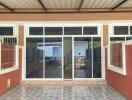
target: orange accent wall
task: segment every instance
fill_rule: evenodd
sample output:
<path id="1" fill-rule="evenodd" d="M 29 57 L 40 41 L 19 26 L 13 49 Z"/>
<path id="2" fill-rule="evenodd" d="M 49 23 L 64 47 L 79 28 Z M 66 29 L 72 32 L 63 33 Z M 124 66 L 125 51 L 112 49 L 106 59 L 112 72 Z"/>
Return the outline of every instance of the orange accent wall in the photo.
<path id="1" fill-rule="evenodd" d="M 108 31 L 108 25 L 103 25 L 103 44 L 104 46 L 108 45 L 108 34 L 109 36 Z"/>
<path id="2" fill-rule="evenodd" d="M 129 99 L 127 100 L 132 100 L 132 60 L 131 62 L 132 56 L 132 51 L 131 53 L 132 49 L 132 45 L 127 45 L 126 48 L 126 65 L 127 75 L 125 76 L 112 71 L 107 69 L 106 67 L 106 77 L 107 83 L 116 89 L 123 94 Z M 105 65 L 107 68 L 107 49 L 105 49 Z"/>
<path id="3" fill-rule="evenodd" d="M 19 49 L 19 69 L 11 72 L 0 75 L 0 94 L 4 93 L 5 92 L 9 89 L 11 89 L 9 88 L 7 88 L 7 79 L 11 79 L 11 88 L 13 87 L 14 87 L 20 83 L 22 72 L 21 74 L 22 66 L 22 49 Z"/>
<path id="4" fill-rule="evenodd" d="M 18 39 L 18 43 L 20 46 L 24 46 L 24 26 L 19 26 L 19 34 Z"/>
<path id="5" fill-rule="evenodd" d="M 90 21 L 105 20 L 132 20 L 132 13 L 130 12 L 113 12 L 109 13 L 35 13 L 37 14 L 33 13 L 18 13 L 14 14 L 12 13 L 13 14 L 6 13 L 0 14 L 0 21 Z"/>

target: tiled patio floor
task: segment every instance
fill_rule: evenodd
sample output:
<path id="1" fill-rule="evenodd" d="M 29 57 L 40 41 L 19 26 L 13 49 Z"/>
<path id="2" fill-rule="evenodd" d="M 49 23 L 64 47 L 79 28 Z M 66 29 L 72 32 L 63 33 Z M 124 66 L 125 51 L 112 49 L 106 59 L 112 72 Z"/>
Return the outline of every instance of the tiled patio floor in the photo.
<path id="1" fill-rule="evenodd" d="M 127 100 L 127 99 L 114 89 L 109 86 L 105 85 L 74 85 L 56 85 L 58 86 L 52 85 L 20 85 L 22 86 L 18 86 L 5 94 L 1 96 L 0 100 Z"/>

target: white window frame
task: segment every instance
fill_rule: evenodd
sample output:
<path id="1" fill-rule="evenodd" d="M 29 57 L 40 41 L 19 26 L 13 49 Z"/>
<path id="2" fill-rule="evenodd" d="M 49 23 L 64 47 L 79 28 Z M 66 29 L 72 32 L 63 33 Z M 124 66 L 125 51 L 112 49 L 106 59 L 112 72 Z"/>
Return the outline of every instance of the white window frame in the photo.
<path id="1" fill-rule="evenodd" d="M 109 30 L 108 28 L 109 38 L 108 49 L 107 56 L 108 54 L 108 58 L 107 62 L 108 60 L 108 65 L 107 69 L 111 70 L 122 75 L 126 75 L 126 55 L 125 46 L 128 44 L 132 43 L 131 40 L 127 41 L 126 42 L 126 37 L 132 37 L 132 35 L 130 35 L 130 26 L 132 26 L 132 23 L 127 23 L 129 22 L 125 23 L 126 22 L 122 23 L 113 23 L 109 24 Z M 125 39 L 125 41 L 121 42 L 122 44 L 122 68 L 118 67 L 119 66 L 114 66 L 110 64 L 111 57 L 110 56 L 110 38 L 112 37 L 124 37 Z M 128 35 L 114 35 L 114 26 L 128 26 Z"/>
<path id="2" fill-rule="evenodd" d="M 122 43 L 122 67 L 111 65 L 110 61 L 111 63 L 111 56 L 110 45 L 109 43 L 108 50 L 108 69 L 121 74 L 124 75 L 126 75 L 126 61 L 125 48 L 125 43 L 124 42 L 120 42 Z"/>
<path id="3" fill-rule="evenodd" d="M 41 38 L 48 37 L 72 37 L 72 44 L 74 44 L 73 38 L 76 37 L 101 37 L 101 74 L 102 74 L 101 78 L 74 78 L 74 60 L 73 58 L 72 65 L 72 79 L 69 80 L 92 80 L 90 79 L 95 80 L 105 80 L 105 69 L 103 61 L 104 61 L 104 57 L 103 54 L 104 56 L 103 47 L 103 37 L 102 39 L 103 31 L 103 25 L 102 23 L 98 23 L 82 22 L 75 22 L 69 21 L 71 22 L 55 22 L 57 23 L 51 22 L 46 22 L 43 24 L 25 24 L 24 27 L 24 31 L 25 35 L 24 40 L 24 45 L 26 46 L 26 38 L 31 37 L 33 38 L 38 37 L 36 38 L 43 37 Z M 30 35 L 29 32 L 29 27 L 42 27 L 40 26 L 47 27 L 62 27 L 63 29 L 63 35 L 45 35 L 45 30 L 43 36 L 41 35 Z M 25 67 L 21 69 L 23 70 L 22 76 L 22 80 L 66 80 L 68 79 L 64 79 L 62 75 L 62 78 L 61 79 L 55 78 L 49 78 L 51 79 L 45 78 L 26 78 L 26 57 L 25 59 L 26 55 L 26 47 L 24 49 L 24 59 L 23 57 Z M 80 35 L 64 35 L 64 27 L 82 27 L 82 34 Z M 85 26 L 90 27 L 97 27 L 97 35 L 84 35 L 83 32 L 83 27 L 87 27 Z M 74 50 L 74 45 L 72 45 L 72 50 Z M 71 57 L 74 57 L 74 52 L 72 54 L 73 56 Z M 63 72 L 62 74 L 64 74 Z M 62 39 L 63 41 L 63 38 Z M 62 52 L 63 54 L 63 51 Z M 63 69 L 63 66 L 62 67 Z"/>
<path id="4" fill-rule="evenodd" d="M 14 71 L 19 69 L 19 45 L 18 44 L 14 47 L 16 47 L 15 62 L 15 66 L 12 66 L 8 68 L 2 69 L 1 68 L 1 59 L 0 62 L 0 75 L 3 74 Z M 0 38 L 3 43 L 3 39 L 3 38 L 7 38 L 5 37 L 9 38 L 13 38 L 13 37 L 17 38 L 17 44 L 18 42 L 18 25 L 10 24 L 0 24 L 0 27 L 13 27 L 13 35 L 1 35 Z M 2 43 L 0 43 L 0 60 L 1 58 L 1 45 Z"/>

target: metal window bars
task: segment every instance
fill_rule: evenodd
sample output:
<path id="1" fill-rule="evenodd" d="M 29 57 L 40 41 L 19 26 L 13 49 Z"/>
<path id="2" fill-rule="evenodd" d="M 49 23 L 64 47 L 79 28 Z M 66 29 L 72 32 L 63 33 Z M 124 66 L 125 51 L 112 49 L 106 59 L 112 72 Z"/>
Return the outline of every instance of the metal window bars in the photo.
<path id="1" fill-rule="evenodd" d="M 0 38 L 0 48 L 1 56 L 0 57 L 1 57 L 0 61 L 1 60 L 0 62 L 1 64 L 0 63 L 1 67 L 0 65 L 1 70 L 15 66 L 16 66 L 16 51 L 17 53 L 16 48 L 17 42 L 17 38 L 13 37 L 3 37 L 5 38 Z"/>

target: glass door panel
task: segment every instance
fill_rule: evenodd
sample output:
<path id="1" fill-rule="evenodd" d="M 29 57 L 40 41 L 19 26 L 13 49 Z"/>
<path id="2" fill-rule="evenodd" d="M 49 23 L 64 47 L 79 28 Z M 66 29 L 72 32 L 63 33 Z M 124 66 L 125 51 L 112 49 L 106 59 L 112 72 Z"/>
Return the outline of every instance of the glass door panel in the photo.
<path id="1" fill-rule="evenodd" d="M 64 37 L 63 40 L 63 48 L 64 52 L 63 50 L 64 54 L 63 53 L 64 56 L 64 79 L 72 79 L 72 37 Z"/>
<path id="2" fill-rule="evenodd" d="M 91 38 L 89 37 L 75 37 L 74 40 L 74 77 L 77 78 L 92 78 L 92 55 L 90 54 L 92 54 L 91 50 L 92 52 L 92 47 L 91 43 L 92 45 Z"/>
<path id="3" fill-rule="evenodd" d="M 45 61 L 44 68 L 44 77 L 47 78 L 62 78 L 62 38 L 45 38 L 44 54 Z"/>
<path id="4" fill-rule="evenodd" d="M 26 78 L 43 78 L 43 46 L 40 44 L 43 44 L 43 38 L 26 38 Z"/>
<path id="5" fill-rule="evenodd" d="M 74 37 L 74 39 L 71 37 L 63 37 L 63 45 L 62 42 L 62 38 L 49 37 L 41 38 L 35 38 L 31 37 L 33 38 L 26 38 L 26 78 L 60 78 L 64 77 L 64 79 L 72 79 L 72 77 L 77 78 L 100 78 L 102 77 L 101 64 L 101 37 Z M 72 65 L 74 65 L 74 76 L 73 74 L 72 71 Z M 64 60 L 62 62 L 62 56 Z M 73 51 L 72 48 L 72 43 L 73 45 Z M 62 49 L 63 51 L 63 57 L 62 54 Z M 64 72 L 64 76 L 62 76 L 62 75 Z M 62 74 L 62 69 L 63 71 L 63 73 Z M 64 65 L 64 67 L 61 66 Z"/>
<path id="6" fill-rule="evenodd" d="M 101 38 L 99 37 L 94 37 L 93 40 L 93 78 L 101 78 Z"/>

